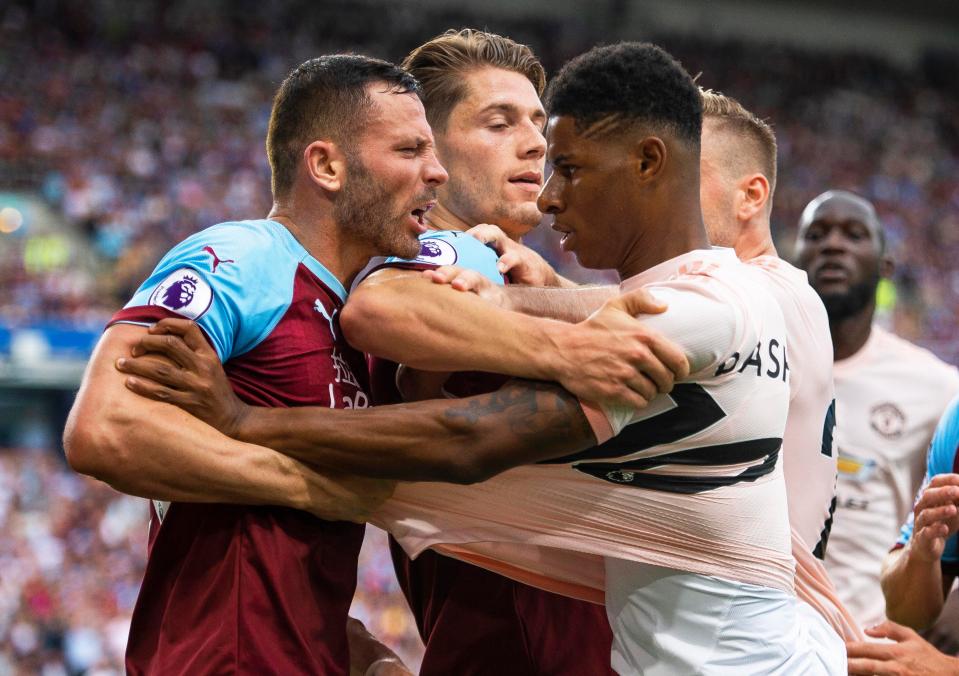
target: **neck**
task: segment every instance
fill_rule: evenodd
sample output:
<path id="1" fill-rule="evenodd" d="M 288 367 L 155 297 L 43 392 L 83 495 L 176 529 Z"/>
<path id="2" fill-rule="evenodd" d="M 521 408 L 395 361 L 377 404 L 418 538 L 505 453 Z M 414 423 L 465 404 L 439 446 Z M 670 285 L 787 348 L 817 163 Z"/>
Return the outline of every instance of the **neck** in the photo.
<path id="1" fill-rule="evenodd" d="M 697 249 L 706 249 L 711 246 L 702 217 L 699 199 L 698 182 L 695 186 L 695 195 L 690 191 L 671 191 L 675 198 L 659 202 L 668 206 L 657 214 L 654 210 L 649 210 L 648 222 L 653 223 L 653 227 L 644 229 L 617 270 L 621 280 L 627 279 L 663 262 Z"/>
<path id="2" fill-rule="evenodd" d="M 852 356 L 862 349 L 871 334 L 872 322 L 875 310 L 875 303 L 873 300 L 864 308 L 854 315 L 836 320 L 830 319 L 830 329 L 834 350 L 834 361 L 845 359 Z"/>
<path id="3" fill-rule="evenodd" d="M 372 255 L 368 248 L 360 246 L 349 238 L 344 236 L 333 220 L 329 209 L 315 208 L 299 208 L 291 199 L 283 202 L 275 201 L 268 217 L 286 227 L 294 237 L 312 257 L 316 259 L 348 289 L 356 276 L 367 264 Z"/>
<path id="4" fill-rule="evenodd" d="M 478 224 L 471 223 L 460 217 L 447 208 L 442 201 L 438 201 L 436 205 L 426 214 L 425 219 L 430 229 L 437 230 L 448 230 L 465 231 Z"/>
<path id="5" fill-rule="evenodd" d="M 768 220 L 764 218 L 759 221 L 752 221 L 741 224 L 734 246 L 738 259 L 745 261 L 764 255 L 778 256 L 771 234 Z"/>

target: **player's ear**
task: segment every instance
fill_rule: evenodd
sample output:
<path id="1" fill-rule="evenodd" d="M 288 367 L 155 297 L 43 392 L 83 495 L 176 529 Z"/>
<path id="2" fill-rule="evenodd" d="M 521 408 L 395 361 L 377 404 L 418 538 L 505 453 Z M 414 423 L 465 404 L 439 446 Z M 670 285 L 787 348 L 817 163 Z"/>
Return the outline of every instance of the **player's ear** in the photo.
<path id="1" fill-rule="evenodd" d="M 649 136 L 638 141 L 632 148 L 633 158 L 636 173 L 639 180 L 649 180 L 657 176 L 665 166 L 667 153 L 664 142 L 656 136 Z"/>
<path id="2" fill-rule="evenodd" d="M 766 208 L 770 195 L 770 187 L 768 179 L 760 172 L 743 177 L 739 182 L 737 187 L 735 208 L 737 219 L 742 222 L 748 221 Z"/>
<path id="3" fill-rule="evenodd" d="M 304 151 L 304 159 L 306 170 L 312 182 L 324 190 L 333 192 L 338 191 L 342 188 L 346 173 L 346 158 L 344 153 L 336 144 L 329 140 L 317 140 L 308 145 Z"/>

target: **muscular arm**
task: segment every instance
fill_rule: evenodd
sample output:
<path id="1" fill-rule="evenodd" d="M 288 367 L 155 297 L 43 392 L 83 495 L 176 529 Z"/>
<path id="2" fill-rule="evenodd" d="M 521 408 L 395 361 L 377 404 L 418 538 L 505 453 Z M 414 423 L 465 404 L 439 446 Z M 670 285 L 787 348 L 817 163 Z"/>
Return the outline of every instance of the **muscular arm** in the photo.
<path id="1" fill-rule="evenodd" d="M 587 318 L 605 302 L 619 294 L 617 287 L 609 285 L 607 286 L 586 286 L 570 288 L 511 286 L 504 289 L 505 298 L 509 309 L 529 315 L 552 318 L 568 322 L 580 322 Z"/>
<path id="2" fill-rule="evenodd" d="M 562 323 L 529 317 L 488 304 L 471 294 L 462 294 L 443 285 L 432 284 L 418 272 L 395 269 L 378 271 L 362 283 L 352 294 L 341 315 L 341 323 L 348 341 L 358 349 L 418 369 L 444 371 L 479 370 L 535 379 L 552 379 L 561 367 L 560 347 L 568 328 Z"/>
<path id="3" fill-rule="evenodd" d="M 66 426 L 64 440 L 68 461 L 76 471 L 93 476 L 126 493 L 158 500 L 277 505 L 309 510 L 322 516 L 324 500 L 334 503 L 345 498 L 332 483 L 295 460 L 270 449 L 234 440 L 176 407 L 137 396 L 124 386 L 124 376 L 115 369 L 114 362 L 119 356 L 128 356 L 132 348 L 147 331 L 142 327 L 120 324 L 107 329 L 94 353 Z"/>
<path id="4" fill-rule="evenodd" d="M 467 484 L 482 481 L 509 468 L 557 457 L 592 446 L 597 441 L 576 398 L 555 385 L 528 381 L 512 381 L 496 392 L 464 399 L 429 401 L 357 410 L 332 411 L 322 408 L 267 409 L 250 408 L 235 432 L 240 439 L 275 448 L 307 462 L 365 476 L 414 481 L 442 481 Z"/>

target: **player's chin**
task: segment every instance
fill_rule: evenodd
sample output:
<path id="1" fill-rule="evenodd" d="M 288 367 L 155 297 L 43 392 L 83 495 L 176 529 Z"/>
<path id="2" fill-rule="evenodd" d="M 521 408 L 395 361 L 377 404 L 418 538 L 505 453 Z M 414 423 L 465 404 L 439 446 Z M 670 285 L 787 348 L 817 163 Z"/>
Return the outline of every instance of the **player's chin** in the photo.
<path id="1" fill-rule="evenodd" d="M 416 258 L 419 254 L 421 245 L 418 236 L 404 230 L 397 233 L 389 245 L 389 255 L 404 259 L 411 259 Z"/>

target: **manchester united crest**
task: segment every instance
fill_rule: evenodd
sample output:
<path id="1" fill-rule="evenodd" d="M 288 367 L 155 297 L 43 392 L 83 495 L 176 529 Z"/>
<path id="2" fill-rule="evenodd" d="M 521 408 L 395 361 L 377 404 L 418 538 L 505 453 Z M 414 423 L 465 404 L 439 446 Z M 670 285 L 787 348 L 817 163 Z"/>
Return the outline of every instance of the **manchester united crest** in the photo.
<path id="1" fill-rule="evenodd" d="M 870 424 L 873 429 L 882 436 L 890 439 L 894 439 L 900 437 L 904 431 L 906 419 L 902 411 L 895 405 L 891 403 L 884 403 L 873 407 L 870 413 Z"/>

